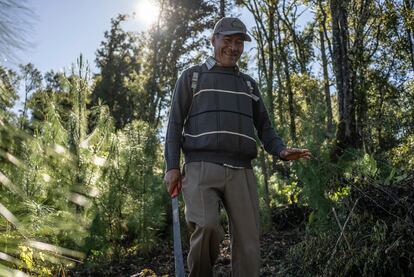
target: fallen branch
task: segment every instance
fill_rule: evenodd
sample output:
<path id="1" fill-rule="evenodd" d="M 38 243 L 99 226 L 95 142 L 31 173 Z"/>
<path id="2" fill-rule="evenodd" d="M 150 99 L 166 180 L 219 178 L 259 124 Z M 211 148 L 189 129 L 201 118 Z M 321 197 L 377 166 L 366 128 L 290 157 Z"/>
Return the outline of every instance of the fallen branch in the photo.
<path id="1" fill-rule="evenodd" d="M 344 237 L 346 242 L 349 250 L 351 250 L 351 247 L 345 235 L 345 229 L 354 210 L 360 198 L 358 198 L 355 202 L 350 212 L 347 217 L 347 218 L 343 226 L 341 225 L 338 217 L 334 208 L 332 208 L 333 213 L 337 222 L 339 226 L 341 231 L 340 235 L 337 240 L 333 251 L 331 255 L 332 258 L 333 256 L 336 252 L 337 247 L 343 235 Z"/>

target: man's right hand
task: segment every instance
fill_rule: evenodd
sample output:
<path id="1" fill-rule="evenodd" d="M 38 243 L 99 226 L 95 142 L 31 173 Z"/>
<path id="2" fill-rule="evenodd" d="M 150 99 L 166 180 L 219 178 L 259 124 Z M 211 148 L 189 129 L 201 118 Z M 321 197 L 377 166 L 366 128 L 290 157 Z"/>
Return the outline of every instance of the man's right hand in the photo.
<path id="1" fill-rule="evenodd" d="M 182 178 L 181 173 L 179 169 L 169 169 L 171 170 L 167 171 L 165 175 L 164 180 L 166 184 L 168 193 L 172 196 L 173 196 L 173 193 L 176 186 L 177 188 L 177 193 L 181 193 L 180 192 L 182 188 L 181 179 Z"/>

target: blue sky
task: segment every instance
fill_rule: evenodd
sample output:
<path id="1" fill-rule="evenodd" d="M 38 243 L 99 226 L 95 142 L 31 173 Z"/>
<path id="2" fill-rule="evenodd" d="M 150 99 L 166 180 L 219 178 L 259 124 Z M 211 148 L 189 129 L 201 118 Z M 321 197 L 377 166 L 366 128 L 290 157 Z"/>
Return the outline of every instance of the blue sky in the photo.
<path id="1" fill-rule="evenodd" d="M 44 73 L 51 70 L 58 71 L 69 70 L 81 53 L 86 59 L 93 73 L 98 73 L 95 63 L 95 53 L 104 39 L 104 32 L 110 29 L 110 20 L 120 14 L 131 14 L 135 11 L 139 14 L 138 7 L 143 1 L 158 2 L 154 0 L 24 0 L 28 7 L 34 14 L 31 26 L 27 26 L 28 32 L 26 38 L 30 46 L 21 51 L 16 51 L 17 59 L 11 59 L 0 52 L 0 65 L 17 71 L 19 64 L 33 63 L 37 69 Z M 149 28 L 150 24 L 137 18 L 124 23 L 122 27 L 128 31 L 139 32 Z M 254 23 L 252 18 L 247 12 L 243 12 L 242 19 L 250 30 Z M 16 111 L 22 106 L 23 90 L 19 92 L 20 97 L 13 110 Z"/>
<path id="2" fill-rule="evenodd" d="M 120 14 L 130 14 L 135 11 L 142 0 L 27 0 L 28 5 L 37 17 L 33 21 L 31 33 L 26 37 L 32 47 L 26 49 L 22 52 L 18 53 L 18 60 L 13 62 L 1 59 L 1 65 L 11 68 L 16 68 L 17 64 L 25 64 L 31 62 L 40 70 L 44 73 L 51 70 L 57 71 L 69 68 L 82 53 L 89 63 L 92 72 L 97 72 L 94 61 L 95 57 L 95 53 L 104 37 L 104 32 L 110 28 L 110 19 Z M 146 29 L 149 25 L 143 21 L 135 20 L 131 20 L 123 26 L 125 30 L 138 32 Z M 253 22 L 247 13 L 243 13 L 242 18 L 250 28 Z"/>
<path id="3" fill-rule="evenodd" d="M 33 21 L 33 25 L 27 39 L 30 43 L 31 47 L 17 53 L 18 57 L 17 61 L 5 61 L 5 57 L 0 54 L 0 65 L 11 68 L 16 69 L 18 64 L 26 64 L 30 62 L 43 73 L 52 70 L 57 71 L 70 68 L 79 56 L 81 52 L 89 63 L 92 72 L 98 72 L 94 62 L 95 58 L 95 53 L 104 37 L 104 32 L 110 29 L 110 20 L 120 14 L 131 14 L 138 11 L 139 4 L 144 1 L 157 2 L 156 0 L 25 0 L 36 17 Z M 148 28 L 149 24 L 137 19 L 129 21 L 123 25 L 124 30 L 140 32 Z M 247 26 L 250 31 L 254 25 L 253 17 L 245 10 L 238 9 L 235 14 L 241 14 L 241 19 Z M 246 52 L 250 47 L 254 47 L 254 42 L 246 44 Z"/>
<path id="4" fill-rule="evenodd" d="M 35 15 L 30 31 L 26 38 L 31 45 L 23 51 L 17 53 L 18 60 L 14 61 L 6 60 L 5 56 L 0 53 L 0 65 L 17 70 L 18 64 L 32 63 L 43 73 L 51 70 L 58 71 L 68 70 L 74 64 L 81 53 L 88 62 L 92 73 L 98 73 L 95 63 L 95 53 L 104 38 L 104 32 L 110 29 L 110 20 L 120 14 L 131 14 L 135 11 L 139 13 L 138 8 L 143 1 L 157 2 L 155 0 L 24 0 Z M 137 18 L 124 23 L 123 28 L 126 30 L 139 32 L 148 28 L 149 24 Z M 235 14 L 241 14 L 241 18 L 250 31 L 254 25 L 253 17 L 245 10 L 237 10 Z M 255 46 L 254 42 L 246 44 L 245 51 Z M 16 104 L 15 111 L 21 106 L 22 92 L 20 99 Z"/>
<path id="5" fill-rule="evenodd" d="M 75 62 L 81 52 L 89 62 L 92 70 L 96 71 L 94 62 L 95 52 L 104 38 L 104 32 L 110 28 L 110 19 L 121 13 L 131 13 L 136 9 L 137 3 L 141 0 L 47 0 L 27 0 L 28 5 L 33 11 L 36 17 L 33 21 L 32 31 L 27 38 L 31 46 L 21 53 L 17 53 L 19 59 L 15 62 L 5 61 L 2 58 L 2 65 L 8 67 L 15 68 L 18 63 L 24 63 L 33 62 L 37 68 L 44 72 L 51 70 L 57 71 L 64 68 L 68 68 Z M 137 31 L 141 31 L 148 27 L 141 22 L 134 20 L 125 25 L 125 29 Z"/>

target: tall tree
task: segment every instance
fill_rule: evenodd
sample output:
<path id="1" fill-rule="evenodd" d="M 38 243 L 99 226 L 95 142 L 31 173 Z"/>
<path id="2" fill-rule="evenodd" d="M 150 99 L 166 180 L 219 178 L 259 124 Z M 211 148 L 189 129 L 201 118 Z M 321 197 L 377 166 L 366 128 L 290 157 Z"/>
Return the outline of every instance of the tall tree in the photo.
<path id="1" fill-rule="evenodd" d="M 149 123 L 153 126 L 159 127 L 162 116 L 162 111 L 168 106 L 173 89 L 179 72 L 189 64 L 200 59 L 202 50 L 206 48 L 208 41 L 200 34 L 205 30 L 214 26 L 215 18 L 217 14 L 217 7 L 209 1 L 179 1 L 165 0 L 160 3 L 161 10 L 157 23 L 143 37 L 143 42 L 142 46 L 146 49 L 145 54 L 141 57 L 142 71 L 131 74 L 131 79 L 128 83 L 128 88 L 134 92 L 139 108 L 137 111 L 139 114 L 139 118 Z"/>
<path id="2" fill-rule="evenodd" d="M 92 94 L 92 104 L 97 105 L 100 99 L 104 104 L 108 105 L 110 111 L 115 120 L 115 124 L 117 128 L 121 128 L 126 124 L 137 118 L 133 111 L 138 108 L 134 102 L 133 92 L 128 89 L 125 84 L 132 72 L 139 72 L 141 68 L 138 59 L 140 52 L 136 37 L 131 33 L 123 30 L 120 24 L 129 18 L 125 15 L 119 15 L 111 21 L 111 27 L 110 31 L 106 31 L 104 35 L 105 39 L 102 43 L 96 54 L 96 62 L 98 67 L 101 71 L 97 79 L 96 86 Z"/>
<path id="3" fill-rule="evenodd" d="M 377 47 L 375 42 L 376 34 L 379 30 L 375 18 L 373 17 L 374 7 L 374 2 L 371 0 L 366 0 L 362 1 L 356 1 L 350 10 L 352 16 L 351 21 L 353 32 L 353 43 L 350 44 L 350 54 L 351 64 L 354 73 L 351 77 L 351 86 L 353 87 L 355 95 L 356 115 L 356 130 L 363 146 L 367 152 L 369 149 L 367 139 L 368 141 L 367 129 L 366 125 L 368 113 L 367 98 L 367 91 L 369 84 L 365 81 L 366 72 L 371 62 L 370 60 L 372 56 L 371 52 L 375 52 Z M 374 40 L 373 43 L 369 43 L 370 41 Z M 374 18 L 374 22 L 373 23 L 371 19 Z M 370 30 L 374 30 L 371 34 Z M 368 46 L 370 45 L 375 45 L 372 47 Z"/>
<path id="4" fill-rule="evenodd" d="M 318 25 L 320 47 L 323 75 L 323 86 L 325 98 L 325 102 L 327 114 L 326 117 L 327 118 L 326 123 L 327 123 L 326 128 L 326 133 L 328 137 L 332 136 L 334 131 L 333 120 L 333 116 L 331 100 L 330 83 L 328 65 L 328 57 L 326 49 L 331 53 L 330 48 L 329 37 L 327 40 L 326 31 L 326 21 L 327 17 L 326 15 L 325 8 L 322 4 L 322 0 L 318 0 L 318 18 L 317 18 L 319 26 Z M 328 42 L 328 48 L 326 45 L 325 40 L 329 41 Z"/>
<path id="5" fill-rule="evenodd" d="M 36 122 L 40 124 L 46 120 L 46 116 L 48 112 L 50 104 L 53 102 L 54 108 L 59 116 L 62 120 L 62 123 L 67 130 L 70 116 L 70 112 L 74 104 L 70 97 L 69 88 L 65 74 L 60 72 L 55 72 L 52 70 L 44 74 L 45 87 L 42 89 L 37 91 L 32 94 L 29 100 L 28 106 L 31 111 L 32 121 Z"/>
<path id="6" fill-rule="evenodd" d="M 283 0 L 282 3 L 281 8 L 277 10 L 278 15 L 283 24 L 286 29 L 286 35 L 289 35 L 295 57 L 299 66 L 299 72 L 302 74 L 308 74 L 309 72 L 307 68 L 311 61 L 312 55 L 312 49 L 311 45 L 313 41 L 314 36 L 313 31 L 313 21 L 310 21 L 310 27 L 301 31 L 299 31 L 296 23 L 306 10 L 306 9 L 299 10 L 300 2 L 296 0 L 289 1 Z"/>
<path id="7" fill-rule="evenodd" d="M 255 26 L 253 30 L 253 36 L 257 43 L 257 53 L 258 73 L 259 77 L 258 84 L 259 88 L 264 91 L 264 99 L 269 112 L 270 119 L 273 126 L 276 126 L 275 121 L 276 116 L 275 111 L 274 88 L 275 90 L 275 68 L 277 62 L 275 44 L 275 27 L 276 2 L 270 1 L 261 1 L 256 0 L 252 1 L 238 1 L 238 4 L 240 4 L 247 8 L 253 16 L 255 20 Z M 275 172 L 278 167 L 276 163 L 278 159 L 277 157 L 272 157 L 272 168 L 269 167 L 269 162 L 266 157 L 266 153 L 262 147 L 259 152 L 260 165 L 262 173 L 264 177 L 264 196 L 267 207 L 270 208 L 269 183 L 270 176 Z M 284 171 L 283 170 L 282 166 L 278 169 Z M 280 87 L 278 92 L 281 93 Z M 279 77 L 279 85 L 281 81 Z"/>
<path id="8" fill-rule="evenodd" d="M 402 12 L 402 14 L 404 25 L 407 35 L 407 40 L 409 47 L 407 48 L 407 52 L 409 53 L 411 64 L 413 72 L 414 72 L 414 2 L 409 0 L 404 0 Z"/>
<path id="9" fill-rule="evenodd" d="M 17 94 L 18 77 L 17 73 L 9 69 L 4 68 L 0 66 L 0 111 L 4 113 L 5 113 L 8 109 L 13 107 L 18 97 Z"/>
<path id="10" fill-rule="evenodd" d="M 359 148 L 361 140 L 356 129 L 355 102 L 354 87 L 352 87 L 353 70 L 350 63 L 349 48 L 348 7 L 350 0 L 345 1 L 331 0 L 330 5 L 332 20 L 333 52 L 333 66 L 336 78 L 336 85 L 338 100 L 339 121 L 336 139 L 336 148 L 333 154 L 334 156 L 340 156 L 343 152 L 343 150 L 349 147 Z"/>
<path id="11" fill-rule="evenodd" d="M 42 80 L 43 78 L 41 72 L 35 68 L 33 64 L 30 63 L 26 65 L 19 65 L 20 71 L 20 75 L 21 75 L 20 79 L 23 81 L 24 95 L 23 108 L 20 120 L 20 128 L 23 129 L 24 125 L 27 120 L 28 100 L 31 94 L 42 87 Z"/>
<path id="12" fill-rule="evenodd" d="M 282 62 L 283 67 L 282 67 L 284 75 L 285 81 L 285 89 L 287 93 L 288 99 L 288 105 L 289 119 L 290 119 L 289 123 L 290 137 L 292 142 L 296 144 L 297 140 L 296 121 L 296 111 L 294 103 L 294 95 L 292 85 L 291 74 L 289 64 L 288 50 L 286 48 L 286 40 L 282 40 L 282 34 L 281 36 L 282 30 L 280 20 L 277 21 L 278 47 L 280 55 L 279 56 Z"/>
<path id="13" fill-rule="evenodd" d="M 224 0 L 220 0 L 220 17 L 225 17 L 226 15 L 226 1 Z"/>

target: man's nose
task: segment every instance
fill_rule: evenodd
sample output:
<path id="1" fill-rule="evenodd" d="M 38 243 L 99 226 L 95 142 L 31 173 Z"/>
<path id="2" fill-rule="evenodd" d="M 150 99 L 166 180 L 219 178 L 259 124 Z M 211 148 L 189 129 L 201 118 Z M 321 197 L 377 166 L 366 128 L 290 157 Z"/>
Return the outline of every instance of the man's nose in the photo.
<path id="1" fill-rule="evenodd" d="M 229 43 L 231 44 L 229 45 L 232 50 L 235 49 L 236 49 L 236 43 L 237 42 L 233 41 Z"/>

